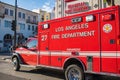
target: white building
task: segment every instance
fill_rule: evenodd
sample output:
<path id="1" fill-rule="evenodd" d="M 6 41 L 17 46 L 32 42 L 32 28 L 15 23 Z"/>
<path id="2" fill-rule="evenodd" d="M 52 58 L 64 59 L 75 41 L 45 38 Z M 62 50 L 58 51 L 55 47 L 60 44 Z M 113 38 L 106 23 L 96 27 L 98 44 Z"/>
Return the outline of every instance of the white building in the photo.
<path id="1" fill-rule="evenodd" d="M 51 20 L 51 13 L 50 12 L 44 11 L 40 9 L 39 12 L 39 18 L 40 16 L 39 20 L 40 18 L 40 22 L 47 21 L 47 20 Z"/>
<path id="2" fill-rule="evenodd" d="M 14 31 L 11 30 L 11 23 L 13 19 L 14 21 L 15 17 L 15 7 L 12 5 L 6 3 L 0 2 L 0 51 L 5 51 L 7 50 L 9 46 L 13 45 Z M 37 25 L 38 21 L 38 14 L 34 12 L 21 8 L 17 8 L 17 43 L 25 39 L 26 38 L 30 37 L 28 36 L 33 36 L 36 32 Z"/>
<path id="3" fill-rule="evenodd" d="M 54 19 L 55 17 L 55 7 L 54 7 L 51 13 L 51 19 Z"/>
<path id="4" fill-rule="evenodd" d="M 61 18 L 59 17 L 69 16 L 74 14 L 78 14 L 79 13 L 88 11 L 93 10 L 94 10 L 107 7 L 115 5 L 120 5 L 120 0 L 56 0 L 55 5 L 55 18 Z"/>
<path id="5" fill-rule="evenodd" d="M 64 16 L 64 3 L 65 5 L 64 0 L 56 0 L 55 5 L 55 18 L 59 18 Z"/>

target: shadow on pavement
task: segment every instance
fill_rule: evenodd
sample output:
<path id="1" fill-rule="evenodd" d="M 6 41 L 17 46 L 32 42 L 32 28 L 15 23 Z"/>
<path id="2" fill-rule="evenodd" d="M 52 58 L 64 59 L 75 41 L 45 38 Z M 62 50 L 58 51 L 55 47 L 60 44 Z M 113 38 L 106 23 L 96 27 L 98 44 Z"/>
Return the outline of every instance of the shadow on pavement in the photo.
<path id="1" fill-rule="evenodd" d="M 11 60 L 12 53 L 0 53 L 0 60 Z"/>
<path id="2" fill-rule="evenodd" d="M 0 56 L 11 56 L 12 54 L 13 53 L 7 52 L 0 52 Z"/>
<path id="3" fill-rule="evenodd" d="M 29 80 L 27 79 L 21 78 L 9 75 L 1 73 L 0 74 L 0 80 Z"/>
<path id="4" fill-rule="evenodd" d="M 94 74 L 92 75 L 91 73 L 92 79 L 89 80 L 120 80 L 120 77 L 116 77 L 110 76 L 98 75 Z"/>
<path id="5" fill-rule="evenodd" d="M 24 70 L 20 70 L 20 72 L 31 73 L 38 74 L 42 74 L 42 75 L 54 77 L 59 78 L 63 80 L 64 80 L 64 73 L 61 71 L 48 69 L 35 69 L 28 71 Z"/>

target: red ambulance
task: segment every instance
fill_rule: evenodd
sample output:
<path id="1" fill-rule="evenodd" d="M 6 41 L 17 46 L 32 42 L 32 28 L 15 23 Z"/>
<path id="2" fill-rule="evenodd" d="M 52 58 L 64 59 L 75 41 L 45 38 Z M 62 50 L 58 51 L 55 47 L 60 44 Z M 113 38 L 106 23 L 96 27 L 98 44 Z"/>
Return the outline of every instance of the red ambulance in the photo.
<path id="1" fill-rule="evenodd" d="M 37 68 L 42 67 L 56 69 L 64 71 L 66 80 L 83 80 L 86 72 L 87 73 L 98 74 L 103 75 L 120 76 L 120 8 L 119 6 L 116 6 L 107 8 L 104 9 L 96 10 L 79 14 L 74 15 L 61 18 L 43 22 L 38 23 L 38 38 L 33 39 L 26 43 L 26 46 L 21 47 L 17 48 L 13 54 L 12 59 L 14 66 L 14 70 L 18 71 L 19 70 L 21 66 L 32 66 Z"/>

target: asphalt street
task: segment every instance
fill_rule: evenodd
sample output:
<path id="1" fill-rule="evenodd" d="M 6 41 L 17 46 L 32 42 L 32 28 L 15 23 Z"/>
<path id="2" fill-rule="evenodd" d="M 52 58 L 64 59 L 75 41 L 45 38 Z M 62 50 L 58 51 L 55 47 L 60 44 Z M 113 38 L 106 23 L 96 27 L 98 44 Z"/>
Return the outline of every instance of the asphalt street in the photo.
<path id="1" fill-rule="evenodd" d="M 27 79 L 21 78 L 9 75 L 2 73 L 0 73 L 0 80 L 29 80 Z"/>
<path id="2" fill-rule="evenodd" d="M 12 79 L 15 80 L 19 80 L 20 77 L 21 79 L 21 80 L 25 79 L 30 80 L 64 80 L 64 74 L 61 72 L 55 70 L 43 69 L 38 69 L 28 68 L 22 67 L 20 71 L 17 72 L 13 70 L 13 67 L 11 62 L 9 61 L 11 60 L 2 60 L 5 58 L 9 58 L 9 56 L 0 56 L 0 73 L 3 73 L 3 75 L 9 75 L 15 77 L 19 78 L 17 79 Z M 10 79 L 8 77 L 10 76 L 7 77 L 5 78 L 8 78 L 7 80 L 8 80 Z M 5 79 L 0 79 L 0 80 L 4 80 Z"/>
<path id="3" fill-rule="evenodd" d="M 1 55 L 3 56 L 0 55 L 0 80 L 64 80 L 64 74 L 61 72 L 55 70 L 45 69 L 38 69 L 28 68 L 22 67 L 21 70 L 17 72 L 13 70 L 13 68 L 12 63 L 11 63 L 9 58 L 11 57 L 9 56 L 5 56 Z M 86 80 L 120 80 L 120 78 L 114 77 L 105 76 L 93 75 L 89 75 L 94 77 L 92 78 L 94 79 L 87 79 L 86 77 Z M 7 60 L 4 60 L 5 59 Z"/>

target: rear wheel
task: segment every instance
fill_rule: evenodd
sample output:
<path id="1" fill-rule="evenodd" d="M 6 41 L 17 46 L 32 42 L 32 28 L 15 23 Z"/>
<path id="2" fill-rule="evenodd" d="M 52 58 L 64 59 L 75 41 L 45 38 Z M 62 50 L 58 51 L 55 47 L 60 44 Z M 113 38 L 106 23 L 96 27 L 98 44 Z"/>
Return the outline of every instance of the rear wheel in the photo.
<path id="1" fill-rule="evenodd" d="M 20 69 L 20 65 L 17 57 L 15 57 L 12 59 L 13 65 L 13 67 L 15 71 L 19 71 Z"/>
<path id="2" fill-rule="evenodd" d="M 79 66 L 75 65 L 70 65 L 70 67 L 69 65 L 65 71 L 65 76 L 66 80 L 84 80 L 84 75 L 83 71 Z"/>

